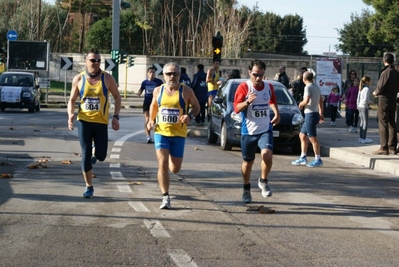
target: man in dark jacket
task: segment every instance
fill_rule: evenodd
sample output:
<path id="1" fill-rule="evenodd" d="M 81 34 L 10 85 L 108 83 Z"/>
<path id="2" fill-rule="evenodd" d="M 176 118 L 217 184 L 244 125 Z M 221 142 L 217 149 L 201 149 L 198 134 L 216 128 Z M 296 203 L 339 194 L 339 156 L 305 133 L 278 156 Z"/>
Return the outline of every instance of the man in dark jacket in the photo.
<path id="1" fill-rule="evenodd" d="M 393 64 L 394 62 L 394 56 L 388 52 L 384 57 L 384 64 L 385 66 L 381 72 L 380 77 L 377 84 L 376 89 L 373 93 L 374 96 L 378 97 L 378 107 L 377 112 L 380 140 L 380 148 L 372 153 L 375 155 L 387 155 L 390 153 L 397 154 L 397 140 L 395 116 L 396 108 L 396 100 L 399 89 L 399 72 L 395 68 Z"/>
<path id="2" fill-rule="evenodd" d="M 206 104 L 208 100 L 208 95 L 207 97 L 208 90 L 206 80 L 206 74 L 204 71 L 204 65 L 200 64 L 197 65 L 198 72 L 193 76 L 192 89 L 194 90 L 195 96 L 196 96 L 200 106 L 200 113 L 195 117 L 195 121 L 200 124 L 203 124 L 205 121 L 205 116 Z"/>
<path id="3" fill-rule="evenodd" d="M 300 70 L 301 73 L 297 83 L 293 86 L 293 94 L 294 98 L 298 104 L 300 102 L 303 100 L 303 96 L 305 85 L 305 84 L 303 81 L 303 73 L 307 71 L 307 67 L 302 67 Z"/>
<path id="4" fill-rule="evenodd" d="M 285 66 L 279 66 L 278 70 L 279 72 L 278 82 L 282 83 L 288 90 L 289 87 L 289 79 L 285 71 Z"/>
<path id="5" fill-rule="evenodd" d="M 191 87 L 191 80 L 187 74 L 186 72 L 186 68 L 182 67 L 181 66 L 181 71 L 180 78 L 179 82 L 183 83 L 189 87 Z"/>

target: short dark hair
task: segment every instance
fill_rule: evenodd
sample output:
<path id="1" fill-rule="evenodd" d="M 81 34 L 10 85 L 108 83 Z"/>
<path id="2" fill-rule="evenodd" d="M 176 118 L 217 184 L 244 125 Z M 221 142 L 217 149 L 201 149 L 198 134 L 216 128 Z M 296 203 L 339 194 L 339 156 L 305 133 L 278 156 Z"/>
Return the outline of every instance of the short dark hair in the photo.
<path id="1" fill-rule="evenodd" d="M 186 68 L 185 67 L 181 67 L 181 73 L 186 73 Z"/>
<path id="2" fill-rule="evenodd" d="M 301 69 L 299 70 L 303 71 L 307 71 L 307 67 L 301 67 Z"/>
<path id="3" fill-rule="evenodd" d="M 151 66 L 151 68 L 150 66 L 147 70 L 147 74 L 150 70 L 152 70 L 156 71 L 156 68 Z"/>
<path id="4" fill-rule="evenodd" d="M 390 64 L 390 65 L 394 63 L 394 58 L 393 54 L 387 53 L 386 53 L 384 57 L 384 61 L 389 64 Z"/>
<path id="5" fill-rule="evenodd" d="M 230 75 L 231 79 L 237 78 L 241 78 L 240 71 L 239 69 L 234 69 L 230 71 Z"/>
<path id="6" fill-rule="evenodd" d="M 96 55 L 100 54 L 100 51 L 96 48 L 92 48 L 87 52 L 86 57 L 90 54 L 96 54 Z"/>
<path id="7" fill-rule="evenodd" d="M 198 64 L 197 67 L 199 70 L 204 70 L 204 65 L 202 64 Z"/>
<path id="8" fill-rule="evenodd" d="M 256 59 L 257 60 L 253 60 L 249 66 L 249 70 L 252 70 L 253 66 L 256 66 L 262 69 L 266 70 L 266 65 L 263 61 Z"/>

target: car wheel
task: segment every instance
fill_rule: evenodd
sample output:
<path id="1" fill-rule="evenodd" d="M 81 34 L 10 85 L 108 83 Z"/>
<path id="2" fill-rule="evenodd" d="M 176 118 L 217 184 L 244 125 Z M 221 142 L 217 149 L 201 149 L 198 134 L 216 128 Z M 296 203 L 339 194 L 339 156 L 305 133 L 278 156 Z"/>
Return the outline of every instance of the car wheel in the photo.
<path id="1" fill-rule="evenodd" d="M 35 111 L 35 106 L 31 107 L 27 110 L 31 113 L 34 113 Z"/>
<path id="2" fill-rule="evenodd" d="M 217 141 L 218 137 L 214 131 L 212 129 L 211 122 L 208 123 L 207 133 L 207 137 L 208 143 L 213 144 L 215 144 Z"/>
<path id="3" fill-rule="evenodd" d="M 5 109 L 6 108 L 2 107 L 0 109 L 3 113 L 5 110 Z"/>
<path id="4" fill-rule="evenodd" d="M 231 150 L 232 148 L 232 144 L 228 141 L 227 136 L 227 130 L 225 122 L 224 124 L 223 122 L 220 137 L 220 143 L 222 150 Z"/>

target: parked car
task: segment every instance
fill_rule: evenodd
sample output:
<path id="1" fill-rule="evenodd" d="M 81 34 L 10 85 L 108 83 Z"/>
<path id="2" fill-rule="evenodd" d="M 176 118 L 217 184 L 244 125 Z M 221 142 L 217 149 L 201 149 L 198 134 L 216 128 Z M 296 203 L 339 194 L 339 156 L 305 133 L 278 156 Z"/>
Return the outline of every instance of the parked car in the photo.
<path id="1" fill-rule="evenodd" d="M 248 79 L 231 79 L 224 83 L 219 89 L 217 94 L 211 105 L 210 119 L 207 132 L 208 143 L 215 144 L 220 137 L 220 145 L 223 150 L 230 150 L 234 147 L 239 147 L 241 138 L 241 125 L 242 121 L 241 114 L 235 114 L 233 105 L 235 93 L 239 84 Z M 276 96 L 281 119 L 279 124 L 273 127 L 274 147 L 291 147 L 294 153 L 300 153 L 300 146 L 299 133 L 303 122 L 303 118 L 299 109 L 295 101 L 292 96 L 284 85 L 276 81 L 267 80 L 268 83 L 273 85 Z M 270 109 L 270 115 L 273 119 L 274 113 Z"/>
<path id="2" fill-rule="evenodd" d="M 40 111 L 40 90 L 39 86 L 36 81 L 35 75 L 33 73 L 25 72 L 5 72 L 0 75 L 0 110 L 3 111 L 7 108 L 17 108 L 22 109 L 26 108 L 29 112 Z"/>

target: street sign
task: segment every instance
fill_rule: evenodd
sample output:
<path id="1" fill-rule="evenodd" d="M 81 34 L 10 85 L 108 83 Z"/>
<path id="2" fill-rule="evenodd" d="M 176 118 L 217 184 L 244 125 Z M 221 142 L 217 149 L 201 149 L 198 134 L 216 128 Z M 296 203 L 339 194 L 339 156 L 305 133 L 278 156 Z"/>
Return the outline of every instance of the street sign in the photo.
<path id="1" fill-rule="evenodd" d="M 45 77 L 38 77 L 38 83 L 40 88 L 50 88 L 50 79 Z"/>
<path id="2" fill-rule="evenodd" d="M 73 58 L 71 57 L 61 57 L 61 70 L 72 70 L 73 66 Z"/>
<path id="3" fill-rule="evenodd" d="M 163 72 L 162 74 L 164 64 L 160 64 L 157 63 L 153 64 L 153 66 L 156 70 L 155 75 L 163 75 Z"/>
<path id="4" fill-rule="evenodd" d="M 114 68 L 116 64 L 115 64 L 114 60 L 110 59 L 105 59 L 105 71 L 112 71 Z"/>
<path id="5" fill-rule="evenodd" d="M 12 41 L 13 41 L 17 40 L 18 36 L 17 32 L 14 30 L 9 30 L 6 35 L 7 39 L 7 40 Z"/>

